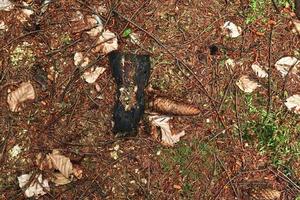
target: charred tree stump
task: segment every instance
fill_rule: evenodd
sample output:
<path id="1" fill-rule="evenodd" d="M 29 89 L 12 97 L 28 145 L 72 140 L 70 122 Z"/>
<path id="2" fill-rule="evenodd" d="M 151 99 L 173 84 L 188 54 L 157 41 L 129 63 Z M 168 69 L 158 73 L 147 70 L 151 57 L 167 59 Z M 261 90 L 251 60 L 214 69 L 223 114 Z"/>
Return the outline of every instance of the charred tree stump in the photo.
<path id="1" fill-rule="evenodd" d="M 144 90 L 148 82 L 150 74 L 150 57 L 146 55 L 124 54 L 118 51 L 114 51 L 109 54 L 109 60 L 112 71 L 112 74 L 115 80 L 117 88 L 116 89 L 116 101 L 113 112 L 113 119 L 114 123 L 113 127 L 113 131 L 115 134 L 119 134 L 123 136 L 129 136 L 136 135 L 139 122 L 142 117 L 144 113 L 145 107 L 145 97 Z"/>

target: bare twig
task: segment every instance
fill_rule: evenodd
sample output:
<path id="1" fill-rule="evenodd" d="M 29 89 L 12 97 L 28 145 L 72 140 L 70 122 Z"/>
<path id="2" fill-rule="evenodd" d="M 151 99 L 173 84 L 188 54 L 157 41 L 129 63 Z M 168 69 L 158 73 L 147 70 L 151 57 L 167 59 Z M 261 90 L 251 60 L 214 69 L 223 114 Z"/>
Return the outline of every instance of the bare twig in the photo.
<path id="1" fill-rule="evenodd" d="M 45 55 L 49 56 L 53 56 L 51 55 L 64 51 L 69 48 L 73 46 L 79 42 L 83 40 L 81 39 L 82 38 L 78 39 L 69 44 L 63 46 L 58 48 L 59 49 L 55 49 L 49 52 L 45 53 Z"/>
<path id="2" fill-rule="evenodd" d="M 269 34 L 269 38 L 268 53 L 268 98 L 267 113 L 265 117 L 264 121 L 267 120 L 268 117 L 271 111 L 272 107 L 272 73 L 271 62 L 272 56 L 271 58 L 272 50 L 272 40 L 273 30 L 273 26 L 271 26 L 271 29 Z"/>
<path id="3" fill-rule="evenodd" d="M 10 45 L 14 42 L 18 40 L 26 37 L 30 35 L 32 35 L 36 33 L 42 32 L 44 30 L 34 30 L 36 31 L 32 31 L 24 34 L 20 36 L 13 39 L 6 43 L 6 45 L 4 45 L 1 49 L 0 47 L 0 52 L 4 49 Z"/>
<path id="4" fill-rule="evenodd" d="M 300 186 L 292 180 L 282 172 L 279 169 L 273 170 L 272 167 L 267 168 L 275 175 L 279 177 L 290 184 L 299 192 L 300 192 Z"/>
<path id="5" fill-rule="evenodd" d="M 233 192 L 234 192 L 237 199 L 241 199 L 239 197 L 239 195 L 236 188 L 234 184 L 232 183 L 233 179 L 231 179 L 225 167 L 222 162 L 217 155 L 215 155 L 217 160 L 218 161 L 225 172 L 227 176 L 228 179 L 232 181 L 229 181 L 230 186 L 231 185 Z"/>
<path id="6" fill-rule="evenodd" d="M 280 11 L 275 1 L 273 0 L 272 0 L 272 4 L 277 13 L 280 14 Z"/>

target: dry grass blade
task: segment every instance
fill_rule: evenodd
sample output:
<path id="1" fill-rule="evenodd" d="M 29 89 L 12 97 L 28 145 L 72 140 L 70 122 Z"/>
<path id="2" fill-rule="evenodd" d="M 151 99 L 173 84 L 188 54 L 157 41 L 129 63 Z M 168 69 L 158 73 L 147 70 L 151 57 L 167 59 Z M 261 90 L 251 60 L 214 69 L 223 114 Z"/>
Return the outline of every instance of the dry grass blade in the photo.
<path id="1" fill-rule="evenodd" d="M 200 109 L 195 106 L 181 102 L 176 101 L 163 97 L 156 97 L 151 103 L 150 101 L 150 106 L 154 111 L 159 112 L 164 114 L 181 115 L 186 115 L 190 116 L 193 115 L 197 115 L 200 113 Z"/>

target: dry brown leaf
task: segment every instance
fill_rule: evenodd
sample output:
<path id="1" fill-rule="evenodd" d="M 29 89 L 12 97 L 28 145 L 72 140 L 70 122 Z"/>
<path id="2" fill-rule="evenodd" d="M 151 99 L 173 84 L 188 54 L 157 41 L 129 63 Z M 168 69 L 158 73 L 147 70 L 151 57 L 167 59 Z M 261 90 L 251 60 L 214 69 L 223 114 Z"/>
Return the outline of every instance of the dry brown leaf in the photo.
<path id="1" fill-rule="evenodd" d="M 235 61 L 233 59 L 229 58 L 225 61 L 225 65 L 228 70 L 234 70 L 234 69 L 236 65 Z"/>
<path id="2" fill-rule="evenodd" d="M 7 97 L 7 102 L 11 111 L 14 112 L 20 111 L 19 104 L 27 100 L 32 100 L 35 98 L 35 94 L 34 89 L 30 82 L 29 81 L 27 82 L 23 82 L 18 89 L 15 90 L 9 93 Z"/>
<path id="3" fill-rule="evenodd" d="M 236 25 L 232 22 L 228 21 L 226 21 L 223 26 L 224 27 L 222 27 L 228 37 L 235 38 L 241 35 L 242 31 L 241 27 L 240 27 Z"/>
<path id="4" fill-rule="evenodd" d="M 264 78 L 268 77 L 268 73 L 261 67 L 259 63 L 253 63 L 251 66 L 252 69 L 259 78 Z"/>
<path id="5" fill-rule="evenodd" d="M 0 12 L 2 10 L 7 11 L 11 11 L 9 10 L 13 9 L 14 5 L 11 1 L 7 0 L 0 0 Z"/>
<path id="6" fill-rule="evenodd" d="M 87 83 L 94 83 L 101 74 L 104 73 L 104 72 L 106 69 L 102 67 L 97 67 L 95 68 L 93 67 L 88 70 L 83 73 L 82 77 Z"/>
<path id="7" fill-rule="evenodd" d="M 268 188 L 264 189 L 256 189 L 251 191 L 250 194 L 251 198 L 254 200 L 279 200 L 281 195 L 281 192 L 280 191 Z"/>
<path id="8" fill-rule="evenodd" d="M 288 110 L 292 110 L 295 112 L 293 113 L 300 114 L 300 95 L 296 94 L 296 95 L 291 96 L 288 98 L 286 100 L 285 104 L 288 109 Z"/>
<path id="9" fill-rule="evenodd" d="M 50 165 L 49 165 L 51 169 L 52 167 L 58 170 L 67 178 L 69 178 L 73 171 L 73 166 L 69 158 L 60 154 L 60 152 L 54 149 L 52 153 L 47 155 L 47 159 L 50 163 L 51 161 L 52 166 Z"/>
<path id="10" fill-rule="evenodd" d="M 279 59 L 275 64 L 276 69 L 281 73 L 282 77 L 284 77 L 288 74 L 289 70 L 291 74 L 295 74 L 300 70 L 298 69 L 300 66 L 300 62 L 297 58 L 289 56 L 287 56 Z M 293 67 L 292 69 L 290 68 Z"/>
<path id="11" fill-rule="evenodd" d="M 164 116 L 160 116 L 154 115 L 156 116 L 150 116 L 149 119 L 150 123 L 151 121 L 152 126 L 159 127 L 161 131 L 161 143 L 166 146 L 174 146 L 175 143 L 179 142 L 181 137 L 185 135 L 185 131 L 181 131 L 180 133 L 176 134 L 172 134 L 171 130 L 170 129 L 169 123 L 168 121 L 172 118 L 170 117 Z"/>
<path id="12" fill-rule="evenodd" d="M 258 87 L 260 87 L 260 85 L 254 81 L 250 80 L 248 76 L 242 75 L 244 76 L 241 76 L 239 80 L 236 83 L 237 86 L 243 91 L 247 93 L 251 93 L 252 92 Z"/>
<path id="13" fill-rule="evenodd" d="M 81 179 L 83 175 L 83 171 L 79 166 L 75 165 L 73 168 L 73 172 L 74 176 L 78 179 Z"/>
<path id="14" fill-rule="evenodd" d="M 105 30 L 102 34 L 97 41 L 98 46 L 95 47 L 94 52 L 101 52 L 105 54 L 108 54 L 110 52 L 118 49 L 118 43 L 117 38 L 115 34 L 108 30 Z"/>
<path id="15" fill-rule="evenodd" d="M 32 180 L 32 173 L 28 174 L 24 174 L 18 177 L 17 178 L 19 183 L 19 187 L 25 190 L 25 196 L 29 198 L 31 197 L 35 197 L 37 198 L 45 194 L 50 191 L 50 187 L 47 179 L 43 179 L 42 176 L 42 174 L 37 174 Z"/>
<path id="16" fill-rule="evenodd" d="M 70 183 L 72 180 L 68 178 L 66 178 L 63 174 L 58 172 L 59 173 L 55 173 L 51 174 L 54 176 L 54 179 L 50 180 L 54 183 L 55 183 L 56 186 L 63 185 Z"/>
<path id="17" fill-rule="evenodd" d="M 76 52 L 74 55 L 74 64 L 77 66 L 86 67 L 89 63 L 90 61 L 88 57 L 83 57 L 83 53 L 81 52 Z"/>
<path id="18" fill-rule="evenodd" d="M 200 109 L 195 106 L 181 102 L 176 101 L 168 99 L 164 97 L 156 97 L 151 103 L 150 101 L 150 106 L 154 111 L 159 112 L 164 114 L 181 115 L 189 115 L 189 116 L 193 115 L 197 115 L 200 113 Z"/>
<path id="19" fill-rule="evenodd" d="M 295 29 L 294 27 L 295 31 L 296 32 L 299 34 L 300 34 L 300 20 L 293 20 L 293 22 Z"/>

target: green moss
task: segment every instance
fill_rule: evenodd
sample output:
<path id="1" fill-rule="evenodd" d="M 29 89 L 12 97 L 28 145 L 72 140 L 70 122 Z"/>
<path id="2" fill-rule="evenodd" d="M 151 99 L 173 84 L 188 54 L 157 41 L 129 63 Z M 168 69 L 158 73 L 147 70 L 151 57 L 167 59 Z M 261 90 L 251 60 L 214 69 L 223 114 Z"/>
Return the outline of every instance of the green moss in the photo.
<path id="1" fill-rule="evenodd" d="M 22 42 L 24 43 L 20 44 L 11 52 L 10 57 L 10 61 L 13 67 L 16 68 L 28 68 L 32 67 L 36 59 L 33 51 L 30 44 L 26 42 Z"/>

